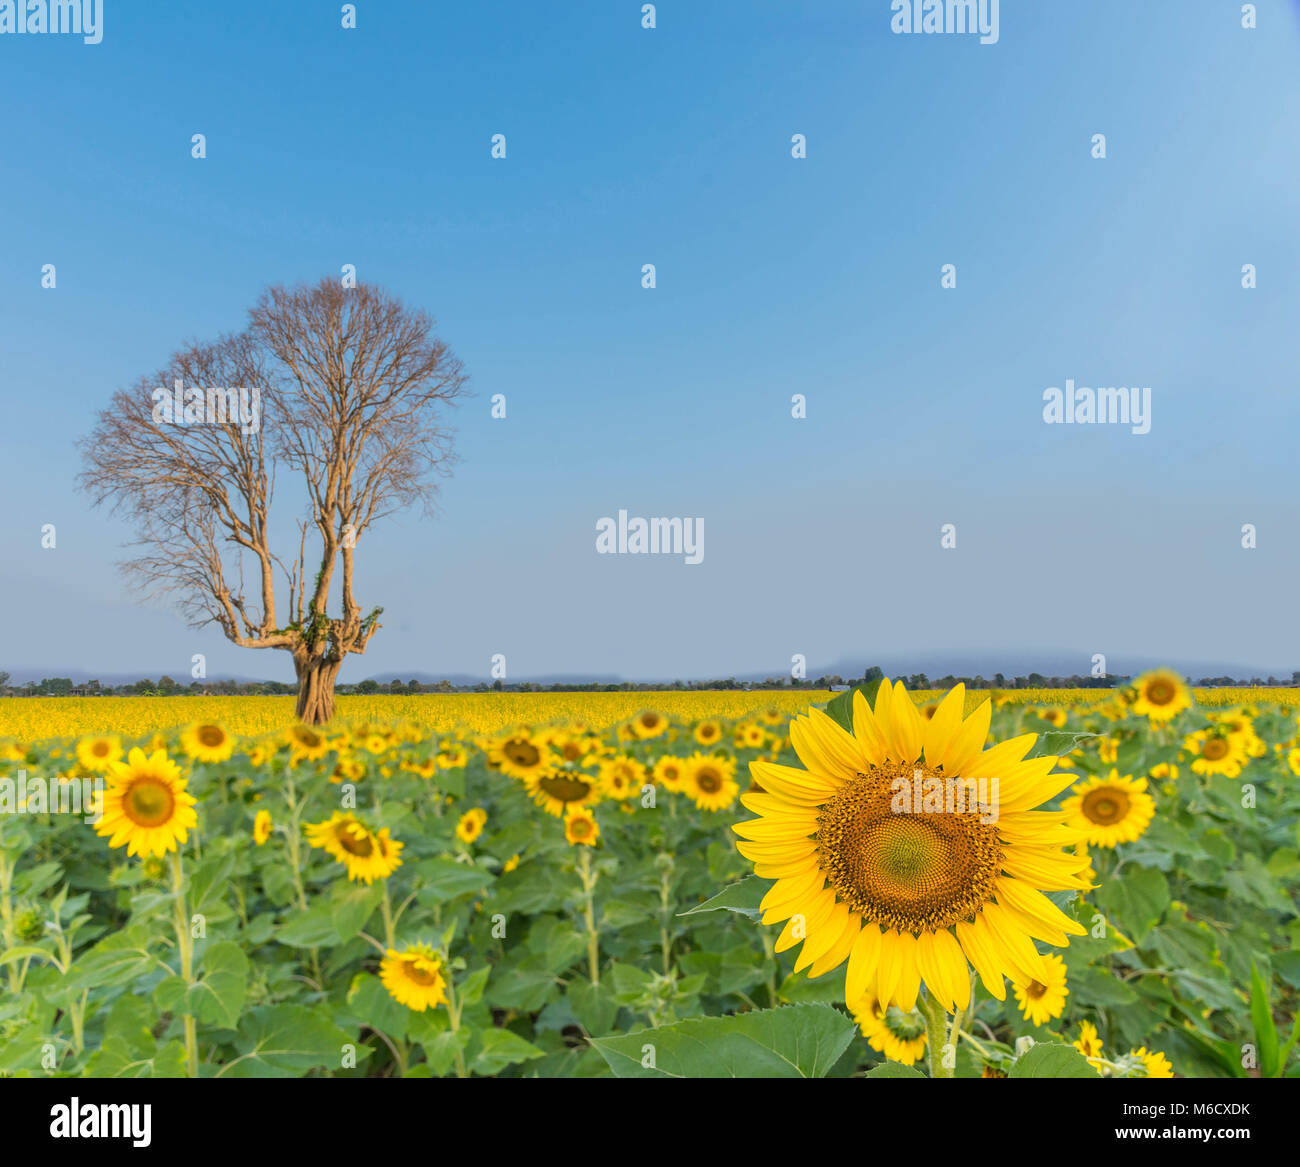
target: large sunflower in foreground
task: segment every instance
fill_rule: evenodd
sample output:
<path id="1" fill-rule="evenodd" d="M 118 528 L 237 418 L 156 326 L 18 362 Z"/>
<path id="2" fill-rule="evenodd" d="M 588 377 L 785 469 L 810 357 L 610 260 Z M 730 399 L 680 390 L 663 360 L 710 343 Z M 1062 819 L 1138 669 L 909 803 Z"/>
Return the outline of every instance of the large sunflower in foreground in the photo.
<path id="1" fill-rule="evenodd" d="M 1118 843 L 1135 841 L 1145 832 L 1155 814 L 1155 802 L 1149 793 L 1146 779 L 1120 775 L 1113 768 L 1108 776 L 1093 776 L 1075 786 L 1071 797 L 1062 804 L 1062 809 L 1069 817 L 1070 824 L 1086 834 L 1087 844 L 1113 849 Z"/>
<path id="2" fill-rule="evenodd" d="M 1023 760 L 1037 736 L 1029 733 L 983 750 L 993 708 L 987 700 L 963 721 L 964 685 L 951 690 L 929 721 L 922 719 L 902 683 L 879 686 L 874 712 L 859 690 L 853 696 L 853 734 L 818 709 L 791 721 L 790 739 L 806 770 L 755 760 L 750 769 L 765 793 L 743 794 L 742 804 L 762 817 L 733 827 L 744 840 L 738 846 L 760 877 L 777 880 L 762 902 L 762 923 L 787 922 L 774 947 L 780 952 L 804 941 L 795 969 L 817 977 L 847 962 L 846 1000 L 856 1001 L 869 991 L 884 1005 L 912 1011 L 922 982 L 948 1012 L 969 1002 L 968 959 L 991 994 L 1005 1000 L 1004 976 L 1023 983 L 1048 977 L 1034 939 L 1062 946 L 1085 930 L 1059 910 L 1042 892 L 1088 887 L 1079 874 L 1088 863 L 1072 851 L 1079 833 L 1065 826 L 1063 813 L 1033 810 L 1074 781 L 1070 774 L 1053 774 L 1055 756 Z M 916 788 L 930 790 L 964 791 L 966 811 L 935 810 L 926 799 L 899 801 L 899 792 Z M 983 780 L 985 808 L 969 809 Z"/>
<path id="3" fill-rule="evenodd" d="M 1169 721 L 1191 705 L 1191 693 L 1181 677 L 1168 669 L 1156 669 L 1135 679 L 1132 710 L 1154 722 Z"/>
<path id="4" fill-rule="evenodd" d="M 195 798 L 186 792 L 187 783 L 178 766 L 161 749 L 147 756 L 140 748 L 132 748 L 126 762 L 113 762 L 102 798 L 102 816 L 95 826 L 96 833 L 109 839 L 110 848 L 126 844 L 128 855 L 162 856 L 186 841 L 188 830 L 196 827 Z"/>

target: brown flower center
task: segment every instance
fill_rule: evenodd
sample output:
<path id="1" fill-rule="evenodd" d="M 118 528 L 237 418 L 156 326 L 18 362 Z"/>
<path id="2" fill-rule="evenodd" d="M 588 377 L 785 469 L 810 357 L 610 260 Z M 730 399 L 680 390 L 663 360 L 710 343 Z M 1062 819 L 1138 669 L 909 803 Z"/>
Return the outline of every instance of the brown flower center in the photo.
<path id="1" fill-rule="evenodd" d="M 581 801 L 589 795 L 591 788 L 589 784 L 579 780 L 556 775 L 540 778 L 537 784 L 539 789 L 555 800 L 565 803 Z"/>
<path id="2" fill-rule="evenodd" d="M 123 812 L 136 824 L 143 827 L 155 827 L 170 820 L 175 806 L 175 797 L 169 784 L 162 780 L 151 776 L 136 778 L 128 788 L 122 800 Z"/>
<path id="3" fill-rule="evenodd" d="M 894 779 L 905 779 L 909 791 L 918 771 L 923 779 L 944 777 L 929 767 L 888 763 L 846 783 L 819 814 L 816 835 L 821 864 L 839 898 L 858 914 L 885 927 L 910 932 L 932 931 L 972 917 L 992 895 L 1003 853 L 995 825 L 983 823 L 978 812 L 894 813 Z"/>
<path id="4" fill-rule="evenodd" d="M 1111 825 L 1124 819 L 1128 814 L 1130 807 L 1130 801 L 1126 793 L 1118 788 L 1103 786 L 1088 792 L 1083 799 L 1082 812 L 1090 821 L 1099 825 Z"/>

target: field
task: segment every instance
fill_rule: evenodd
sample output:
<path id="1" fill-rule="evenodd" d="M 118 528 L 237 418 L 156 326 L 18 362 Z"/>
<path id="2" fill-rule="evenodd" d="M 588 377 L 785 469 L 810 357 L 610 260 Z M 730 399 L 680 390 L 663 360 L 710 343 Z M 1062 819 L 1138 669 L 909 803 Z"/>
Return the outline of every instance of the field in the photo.
<path id="1" fill-rule="evenodd" d="M 929 1076 L 1292 1077 L 1299 980 L 1300 690 L 1190 690 L 1158 676 L 1133 690 L 969 692 L 943 707 L 940 693 L 873 692 L 874 711 L 846 694 L 721 692 L 341 696 L 337 720 L 321 732 L 293 725 L 291 698 L 84 698 L 0 700 L 0 981 L 0 1076 Z M 920 774 L 944 776 L 944 759 L 970 782 L 1001 775 L 991 807 L 921 807 Z M 868 822 L 868 775 L 917 775 L 916 803 Z"/>
<path id="2" fill-rule="evenodd" d="M 448 694 L 444 695 L 342 695 L 336 698 L 340 723 L 416 721 L 432 733 L 496 733 L 520 724 L 550 724 L 579 719 L 598 729 L 607 729 L 651 706 L 678 720 L 711 717 L 742 719 L 772 707 L 790 714 L 827 702 L 834 694 L 818 691 L 668 691 L 653 692 Z M 293 720 L 293 697 L 203 697 L 53 698 L 0 700 L 0 738 L 32 743 L 93 733 L 115 733 L 135 740 L 197 721 L 216 721 L 237 734 L 247 736 L 280 731 Z M 1236 707 L 1257 703 L 1300 707 L 1300 688 L 1223 688 L 1193 690 L 1197 704 L 1210 707 Z M 1110 699 L 1110 691 L 1091 689 L 1020 689 L 992 693 L 995 701 L 1012 705 L 1096 706 Z M 943 695 L 937 690 L 913 692 L 918 705 L 933 703 Z M 973 690 L 965 695 L 968 712 L 986 697 L 987 691 Z"/>

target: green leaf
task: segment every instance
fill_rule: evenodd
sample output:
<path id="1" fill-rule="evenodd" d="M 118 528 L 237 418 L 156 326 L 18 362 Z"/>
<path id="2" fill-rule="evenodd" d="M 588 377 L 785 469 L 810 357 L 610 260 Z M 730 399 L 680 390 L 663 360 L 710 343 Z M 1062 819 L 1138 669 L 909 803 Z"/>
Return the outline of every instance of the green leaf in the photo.
<path id="1" fill-rule="evenodd" d="M 159 1047 L 152 1047 L 146 1052 L 133 1051 L 127 1040 L 119 1036 L 109 1036 L 104 1039 L 99 1048 L 87 1061 L 85 1072 L 88 1077 L 100 1078 L 183 1078 L 188 1076 L 185 1047 L 181 1041 L 174 1039 Z"/>
<path id="2" fill-rule="evenodd" d="M 211 944 L 203 955 L 199 979 L 188 985 L 180 976 L 171 976 L 161 982 L 155 990 L 153 1000 L 160 1010 L 180 1014 L 190 1014 L 202 1023 L 229 1029 L 236 1026 L 242 1009 L 246 993 L 249 962 L 239 945 L 228 940 Z"/>
<path id="3" fill-rule="evenodd" d="M 565 993 L 573 1014 L 589 1035 L 598 1036 L 606 1034 L 613 1028 L 618 1009 L 617 1004 L 613 1001 L 608 984 L 593 986 L 589 980 L 575 975 L 568 983 Z"/>
<path id="4" fill-rule="evenodd" d="M 1008 1078 L 1096 1078 L 1100 1076 L 1083 1055 L 1071 1045 L 1060 1043 L 1038 1043 L 1017 1059 L 1008 1073 Z"/>
<path id="5" fill-rule="evenodd" d="M 111 934 L 79 957 L 69 971 L 64 983 L 68 990 L 97 989 L 133 984 L 154 971 L 171 971 L 150 950 L 150 945 L 156 941 L 153 931 L 146 925 L 135 925 L 123 931 Z"/>
<path id="6" fill-rule="evenodd" d="M 851 1019 L 827 1004 L 806 1004 L 720 1017 L 690 1019 L 660 1028 L 596 1039 L 592 1042 L 617 1077 L 747 1077 L 774 1078 L 824 1077 L 858 1032 Z"/>
<path id="7" fill-rule="evenodd" d="M 226 889 L 231 874 L 235 866 L 236 856 L 234 851 L 204 859 L 189 881 L 188 896 L 188 909 L 193 912 L 203 912 L 207 906 L 214 898 L 218 901 Z"/>
<path id="8" fill-rule="evenodd" d="M 420 901 L 427 904 L 443 902 L 465 894 L 482 890 L 494 881 L 495 876 L 485 868 L 475 867 L 450 859 L 440 858 L 429 858 L 416 865 L 415 871 L 421 882 Z"/>
<path id="9" fill-rule="evenodd" d="M 476 1004 L 482 999 L 487 982 L 491 972 L 491 966 L 487 965 L 468 974 L 457 988 L 456 993 L 462 1008 Z"/>
<path id="10" fill-rule="evenodd" d="M 357 886 L 336 882 L 331 908 L 334 926 L 339 942 L 345 942 L 355 936 L 362 928 L 383 899 L 383 888 L 381 884 L 369 886 Z"/>
<path id="11" fill-rule="evenodd" d="M 868 1070 L 865 1076 L 869 1078 L 925 1078 L 925 1075 L 913 1067 L 908 1066 L 892 1061 L 886 1061 Z"/>
<path id="12" fill-rule="evenodd" d="M 1251 965 L 1251 996 L 1250 1003 L 1251 1017 L 1260 1054 L 1260 1076 L 1271 1078 L 1278 1075 L 1278 1035 L 1271 1011 L 1268 986 L 1260 975 L 1253 959 Z"/>
<path id="13" fill-rule="evenodd" d="M 824 712 L 849 733 L 853 734 L 853 697 L 856 692 L 861 692 L 869 705 L 874 709 L 877 692 L 883 680 L 879 678 L 866 683 L 856 686 L 845 692 L 839 694 L 825 705 Z"/>
<path id="14" fill-rule="evenodd" d="M 759 904 L 769 889 L 773 886 L 773 882 L 751 875 L 725 889 L 705 902 L 678 914 L 684 916 L 723 910 L 732 911 L 752 919 L 758 919 L 761 914 Z"/>
<path id="15" fill-rule="evenodd" d="M 339 1068 L 342 1064 L 346 1046 L 356 1047 L 355 1038 L 336 1026 L 323 1010 L 293 1005 L 262 1006 L 245 1014 L 241 1020 L 235 1045 L 238 1056 L 224 1065 L 217 1075 L 240 1078 L 301 1076 L 307 1071 L 320 1067 Z M 358 1060 L 362 1051 L 356 1049 Z"/>
<path id="16" fill-rule="evenodd" d="M 1136 944 L 1141 944 L 1150 930 L 1159 920 L 1170 901 L 1169 887 L 1164 875 L 1158 871 L 1149 869 L 1134 869 L 1106 881 L 1094 894 L 1095 901 L 1108 915 L 1112 915 L 1124 933 Z"/>
<path id="17" fill-rule="evenodd" d="M 378 977 L 368 973 L 358 973 L 353 979 L 349 987 L 346 1000 L 348 1017 L 360 1025 L 365 1025 L 394 1039 L 404 1039 L 414 1011 L 397 1001 L 388 991 Z"/>
<path id="18" fill-rule="evenodd" d="M 528 1041 L 507 1029 L 489 1028 L 479 1035 L 482 1047 L 471 1064 L 471 1071 L 484 1075 L 492 1075 L 509 1065 L 544 1056 L 544 1052 Z"/>
<path id="19" fill-rule="evenodd" d="M 276 930 L 274 936 L 278 942 L 292 947 L 311 948 L 337 945 L 339 939 L 330 904 L 323 903 L 306 910 L 296 910 L 290 913 Z"/>
<path id="20" fill-rule="evenodd" d="M 31 945 L 19 946 L 6 950 L 0 957 L 0 967 L 12 962 L 29 958 L 38 958 L 53 964 L 56 959 L 51 951 L 45 948 Z"/>

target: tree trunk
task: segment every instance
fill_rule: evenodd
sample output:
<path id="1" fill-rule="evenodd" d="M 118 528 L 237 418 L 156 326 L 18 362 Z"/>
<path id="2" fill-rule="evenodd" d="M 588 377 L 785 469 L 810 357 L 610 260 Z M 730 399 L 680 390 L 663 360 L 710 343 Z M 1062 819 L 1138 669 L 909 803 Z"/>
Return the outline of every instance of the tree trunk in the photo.
<path id="1" fill-rule="evenodd" d="M 334 715 L 334 689 L 335 681 L 342 662 L 325 659 L 313 658 L 305 661 L 295 658 L 295 665 L 299 687 L 296 709 L 298 721 L 310 725 L 321 725 L 329 721 Z"/>

